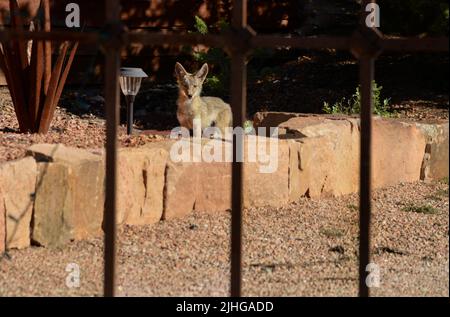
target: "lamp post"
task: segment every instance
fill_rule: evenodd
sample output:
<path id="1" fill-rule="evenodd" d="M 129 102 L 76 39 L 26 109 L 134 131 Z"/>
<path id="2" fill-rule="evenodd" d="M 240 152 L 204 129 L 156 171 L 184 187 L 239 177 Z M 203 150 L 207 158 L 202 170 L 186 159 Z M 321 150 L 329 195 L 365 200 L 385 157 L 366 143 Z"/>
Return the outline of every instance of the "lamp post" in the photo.
<path id="1" fill-rule="evenodd" d="M 124 94 L 127 105 L 127 134 L 131 136 L 133 129 L 133 107 L 136 96 L 141 86 L 142 78 L 148 77 L 146 73 L 140 68 L 120 68 L 120 84 L 123 95 Z"/>

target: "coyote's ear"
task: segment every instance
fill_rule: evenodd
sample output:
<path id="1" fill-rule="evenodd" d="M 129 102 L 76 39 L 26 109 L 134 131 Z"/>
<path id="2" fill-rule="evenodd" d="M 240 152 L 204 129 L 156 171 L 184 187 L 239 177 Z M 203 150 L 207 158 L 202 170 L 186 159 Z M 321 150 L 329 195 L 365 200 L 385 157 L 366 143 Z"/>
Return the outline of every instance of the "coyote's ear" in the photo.
<path id="1" fill-rule="evenodd" d="M 205 63 L 197 73 L 196 76 L 197 78 L 201 79 L 202 83 L 205 80 L 209 70 L 208 67 L 207 63 Z"/>
<path id="2" fill-rule="evenodd" d="M 178 62 L 177 62 L 175 66 L 175 73 L 178 78 L 180 78 L 184 77 L 187 73 L 187 72 L 182 65 Z"/>

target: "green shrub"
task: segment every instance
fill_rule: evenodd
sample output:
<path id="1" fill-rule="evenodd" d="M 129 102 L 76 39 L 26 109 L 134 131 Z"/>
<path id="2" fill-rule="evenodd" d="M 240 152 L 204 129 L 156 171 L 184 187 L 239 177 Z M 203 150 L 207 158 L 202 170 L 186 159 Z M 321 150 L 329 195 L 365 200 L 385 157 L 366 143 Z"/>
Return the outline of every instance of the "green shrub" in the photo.
<path id="1" fill-rule="evenodd" d="M 207 63 L 210 67 L 210 71 L 205 81 L 204 88 L 206 94 L 221 96 L 225 96 L 227 94 L 229 86 L 230 70 L 230 60 L 226 53 L 221 48 L 210 48 L 206 51 L 198 52 L 185 47 L 185 52 L 189 53 L 195 61 L 200 64 Z M 196 32 L 204 35 L 209 33 L 209 29 L 206 23 L 199 17 L 195 15 L 195 20 L 194 27 Z M 225 21 L 219 21 L 217 24 L 219 31 L 223 30 L 229 26 Z"/>
<path id="2" fill-rule="evenodd" d="M 357 87 L 355 92 L 352 97 L 348 99 L 344 97 L 339 101 L 331 105 L 325 101 L 323 107 L 323 111 L 328 114 L 345 114 L 349 115 L 354 114 L 359 114 L 361 109 L 361 98 L 360 89 L 361 88 Z M 381 99 L 381 91 L 383 87 L 377 85 L 374 80 L 372 83 L 373 94 L 374 114 L 387 117 L 392 114 L 389 110 L 390 99 Z"/>

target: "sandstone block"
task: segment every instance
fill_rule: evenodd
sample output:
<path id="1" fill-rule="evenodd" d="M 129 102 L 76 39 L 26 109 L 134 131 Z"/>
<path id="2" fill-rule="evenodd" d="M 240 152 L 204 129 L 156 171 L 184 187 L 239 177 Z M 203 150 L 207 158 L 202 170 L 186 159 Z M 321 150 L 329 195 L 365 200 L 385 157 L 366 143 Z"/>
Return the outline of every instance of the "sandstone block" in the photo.
<path id="1" fill-rule="evenodd" d="M 4 204 L 1 203 L 4 200 L 2 196 L 2 193 L 0 192 L 0 254 L 4 252 L 5 252 L 6 248 L 6 210 L 5 212 Z"/>
<path id="2" fill-rule="evenodd" d="M 374 188 L 394 185 L 401 182 L 412 182 L 420 180 L 420 173 L 425 150 L 425 138 L 418 128 L 413 125 L 407 124 L 394 120 L 375 118 L 373 121 L 373 132 L 372 151 L 373 155 L 372 164 L 372 183 Z"/>
<path id="3" fill-rule="evenodd" d="M 270 206 L 278 207 L 286 204 L 289 200 L 289 143 L 285 140 L 262 137 L 246 137 L 245 143 L 244 184 L 244 207 L 249 208 L 249 207 Z"/>
<path id="4" fill-rule="evenodd" d="M 30 246 L 30 229 L 35 191 L 37 170 L 36 161 L 32 158 L 29 157 L 15 161 L 7 162 L 0 165 L 0 218 L 0 239 L 5 242 L 0 243 L 0 251 L 2 247 L 8 249 L 16 248 L 20 249 Z M 5 235 L 6 231 L 6 241 L 1 237 Z"/>
<path id="5" fill-rule="evenodd" d="M 168 152 L 161 148 L 154 147 L 155 148 L 122 149 L 119 151 L 118 162 L 118 197 L 117 208 L 118 212 L 117 219 L 117 223 L 125 223 L 133 225 L 139 225 L 152 224 L 157 222 L 161 219 L 163 212 L 163 195 L 165 180 L 165 174 Z"/>
<path id="6" fill-rule="evenodd" d="M 359 185 L 359 159 L 359 127 L 356 119 L 348 118 L 344 120 L 336 118 L 314 117 L 295 117 L 280 125 L 288 134 L 299 136 L 290 142 L 290 200 L 294 200 L 304 195 L 316 198 L 322 196 L 336 196 L 355 192 Z"/>
<path id="7" fill-rule="evenodd" d="M 449 176 L 449 122 L 444 123 L 428 124 L 416 124 L 416 125 L 424 135 L 426 140 L 426 146 L 424 158 L 421 169 L 421 179 L 426 181 L 431 180 L 438 180 Z"/>
<path id="8" fill-rule="evenodd" d="M 39 161 L 38 166 L 39 174 L 36 189 L 36 197 L 34 209 L 34 225 L 32 235 L 32 239 L 40 245 L 53 247 L 62 245 L 72 240 L 79 240 L 101 234 L 104 209 L 104 166 L 101 156 L 93 154 L 85 150 L 66 147 L 62 145 L 53 145 L 43 144 L 31 146 L 28 152 Z"/>

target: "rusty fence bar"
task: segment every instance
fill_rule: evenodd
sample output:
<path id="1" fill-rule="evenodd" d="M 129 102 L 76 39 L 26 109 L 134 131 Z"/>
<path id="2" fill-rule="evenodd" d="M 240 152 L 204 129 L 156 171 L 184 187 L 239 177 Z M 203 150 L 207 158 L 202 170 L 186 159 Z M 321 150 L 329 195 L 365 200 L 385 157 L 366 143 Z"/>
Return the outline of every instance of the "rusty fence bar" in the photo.
<path id="1" fill-rule="evenodd" d="M 449 52 L 448 37 L 426 38 L 386 38 L 374 30 L 366 32 L 369 28 L 364 26 L 365 16 L 365 5 L 373 0 L 363 0 L 360 26 L 353 36 L 341 37 L 318 36 L 314 37 L 289 37 L 278 35 L 255 35 L 247 25 L 247 0 L 234 0 L 231 32 L 219 35 L 179 34 L 159 32 L 131 32 L 123 30 L 120 18 L 120 0 L 107 0 L 106 7 L 107 27 L 100 32 L 44 31 L 31 32 L 0 29 L 0 42 L 6 42 L 18 38 L 39 40 L 60 41 L 68 40 L 88 44 L 102 44 L 105 56 L 105 75 L 106 136 L 106 192 L 104 232 L 105 230 L 104 296 L 115 296 L 116 256 L 116 217 L 117 163 L 117 129 L 119 122 L 119 73 L 121 48 L 130 43 L 140 43 L 146 45 L 187 45 L 201 44 L 223 48 L 231 55 L 231 104 L 233 111 L 233 127 L 242 127 L 246 116 L 246 59 L 249 52 L 255 48 L 289 47 L 303 49 L 335 49 L 352 51 L 359 61 L 359 79 L 361 87 L 361 104 L 360 210 L 359 279 L 359 296 L 369 296 L 369 290 L 365 282 L 366 266 L 370 262 L 371 156 L 372 124 L 372 81 L 374 77 L 374 62 L 380 51 L 432 51 Z M 241 296 L 242 282 L 242 235 L 243 167 L 242 160 L 236 160 L 237 146 L 243 146 L 242 139 L 237 139 L 234 135 L 234 158 L 232 166 L 232 214 L 231 237 L 231 296 Z"/>
<path id="2" fill-rule="evenodd" d="M 372 88 L 372 82 L 374 78 L 374 61 L 372 57 L 368 56 L 362 56 L 359 61 L 359 77 L 361 88 L 361 115 L 360 159 L 360 204 L 359 235 L 360 239 L 359 248 L 359 297 L 369 297 L 369 289 L 366 283 L 366 270 L 367 266 L 370 262 L 370 241 L 371 201 L 371 163 L 372 125 L 372 111 L 373 107 Z"/>
<path id="3" fill-rule="evenodd" d="M 287 37 L 283 35 L 254 35 L 249 40 L 250 49 L 261 48 L 288 47 L 302 49 L 324 49 L 349 50 L 351 46 L 350 37 L 337 37 L 321 36 L 301 37 L 297 36 L 293 37 Z M 209 46 L 224 48 L 228 45 L 226 39 L 228 35 L 217 35 L 211 34 L 203 35 L 187 33 L 178 34 L 172 33 L 158 33 L 145 31 L 141 32 L 132 31 L 123 35 L 123 45 L 134 43 L 140 43 L 146 45 L 161 45 L 165 44 L 174 45 L 188 45 L 203 44 Z M 90 32 L 50 31 L 52 32 L 38 31 L 33 32 L 27 31 L 4 30 L 0 30 L 0 42 L 7 42 L 20 37 L 26 40 L 32 39 L 39 40 L 64 41 L 70 41 L 79 42 L 85 44 L 96 44 L 105 42 L 106 33 Z M 414 52 L 418 51 L 443 52 L 448 51 L 449 47 L 449 42 L 447 37 L 403 38 L 398 37 L 394 38 L 383 38 L 378 41 L 380 47 L 385 51 L 409 51 Z"/>
<path id="4" fill-rule="evenodd" d="M 101 34 L 97 32 L 80 32 L 60 30 L 42 31 L 16 31 L 18 30 L 0 29 L 0 42 L 7 42 L 19 38 L 26 40 L 39 40 L 62 41 L 70 41 L 79 42 L 85 44 L 98 44 L 101 40 Z"/>
<path id="5" fill-rule="evenodd" d="M 238 153 L 243 154 L 244 139 L 242 134 L 233 134 L 233 143 L 234 149 L 233 153 L 232 174 L 232 210 L 231 233 L 231 297 L 241 297 L 242 266 L 242 220 L 243 198 L 243 172 L 244 174 L 242 154 L 239 158 Z M 231 67 L 231 85 L 232 89 L 231 100 L 231 104 L 233 111 L 233 127 L 243 127 L 245 117 L 246 101 L 246 74 L 247 76 L 245 61 L 246 57 L 243 53 L 232 54 Z"/>
<path id="6" fill-rule="evenodd" d="M 120 0 L 108 0 L 105 7 L 108 26 L 111 28 L 110 37 L 106 42 L 103 48 L 106 52 L 104 81 L 105 85 L 106 125 L 106 169 L 105 220 L 104 229 L 105 233 L 104 244 L 104 296 L 109 297 L 115 296 L 116 258 L 116 234 L 117 166 L 117 130 L 119 123 L 119 104 L 120 100 L 119 89 L 119 81 L 121 42 L 119 37 L 115 35 L 116 26 L 120 25 Z"/>
<path id="7" fill-rule="evenodd" d="M 242 269 L 242 220 L 243 198 L 243 158 L 238 156 L 238 154 L 243 155 L 244 141 L 243 134 L 233 134 L 233 142 L 232 185 L 232 210 L 231 233 L 231 291 L 230 293 L 232 297 L 241 297 Z M 229 48 L 231 55 L 231 105 L 233 113 L 233 127 L 243 127 L 246 115 L 246 96 L 247 82 L 246 59 L 248 48 L 244 47 L 246 43 L 234 43 L 233 48 Z M 239 33 L 247 27 L 247 0 L 235 0 L 234 3 L 232 17 L 232 28 L 234 33 Z M 242 38 L 236 37 L 237 41 L 242 41 Z"/>
<path id="8" fill-rule="evenodd" d="M 372 38 L 372 43 L 367 43 L 361 44 L 364 42 L 367 26 L 365 26 L 367 17 L 366 6 L 375 1 L 369 0 L 363 0 L 361 4 L 360 27 L 360 33 L 356 29 L 355 36 L 362 36 L 355 45 L 359 45 L 358 49 L 354 53 L 359 61 L 359 81 L 361 89 L 361 99 L 360 122 L 361 126 L 360 137 L 360 170 L 359 203 L 359 297 L 369 297 L 370 291 L 366 282 L 367 266 L 370 262 L 371 254 L 370 250 L 371 214 L 371 166 L 372 121 L 373 99 L 372 82 L 374 78 L 374 67 L 373 58 L 375 54 L 375 49 L 371 49 L 370 44 L 375 45 Z M 371 39 L 366 35 L 369 41 Z"/>

